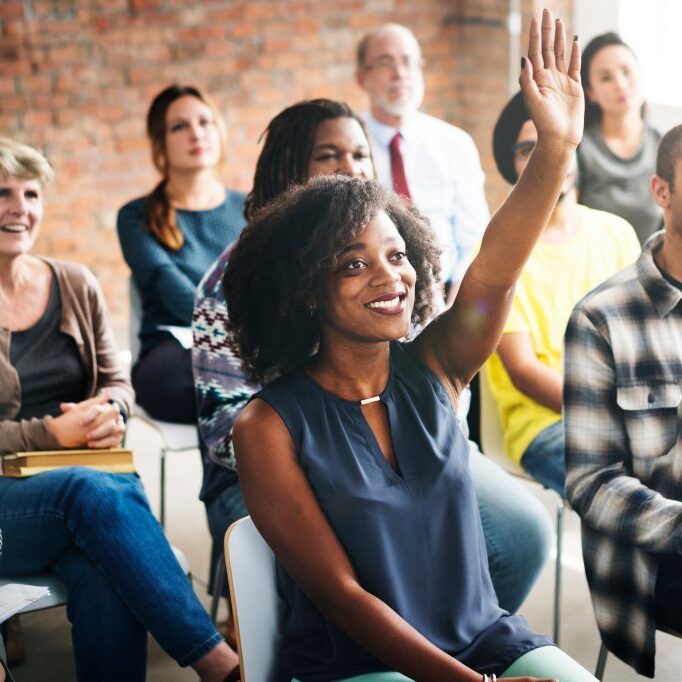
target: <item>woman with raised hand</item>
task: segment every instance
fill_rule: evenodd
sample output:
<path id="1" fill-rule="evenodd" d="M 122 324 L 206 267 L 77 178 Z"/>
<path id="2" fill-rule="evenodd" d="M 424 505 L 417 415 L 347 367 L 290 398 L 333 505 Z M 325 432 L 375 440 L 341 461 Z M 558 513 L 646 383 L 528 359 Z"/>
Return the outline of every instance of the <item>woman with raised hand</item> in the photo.
<path id="1" fill-rule="evenodd" d="M 581 73 L 586 102 L 584 135 L 577 153 L 579 168 L 578 200 L 582 205 L 620 215 L 633 226 L 641 243 L 662 226 L 662 212 L 653 200 L 649 186 L 651 177 L 655 170 L 656 154 L 660 134 L 647 122 L 638 62 L 630 47 L 616 33 L 610 32 L 595 37 L 587 45 L 583 53 Z"/>
<path id="2" fill-rule="evenodd" d="M 245 380 L 239 361 L 229 348 L 224 331 L 228 316 L 221 282 L 230 253 L 229 247 L 203 279 L 198 288 L 193 322 L 194 342 L 192 352 L 204 468 L 204 484 L 201 492 L 215 546 L 222 548 L 223 538 L 228 525 L 247 514 L 239 488 L 231 442 L 232 427 L 239 412 L 260 387 Z M 245 214 L 250 221 L 270 201 L 295 184 L 303 184 L 312 177 L 338 174 L 367 179 L 375 177 L 367 139 L 361 120 L 346 104 L 326 99 L 298 102 L 283 110 L 268 125 L 263 147 L 256 166 L 253 187 L 247 198 Z M 469 442 L 471 471 L 480 510 L 492 579 L 501 606 L 508 611 L 516 611 L 534 584 L 547 559 L 552 535 L 550 522 L 542 505 L 517 481 L 480 453 L 473 442 Z"/>
<path id="3" fill-rule="evenodd" d="M 274 199 L 245 229 L 229 259 L 224 282 L 230 317 L 229 336 L 251 379 L 268 383 L 239 415 L 233 433 L 240 482 L 249 513 L 277 557 L 279 592 L 287 605 L 282 626 L 287 675 L 300 680 L 397 680 L 485 682 L 495 675 L 525 679 L 530 675 L 572 682 L 595 679 L 545 638 L 531 633 L 524 619 L 499 609 L 489 576 L 476 500 L 468 470 L 468 447 L 455 413 L 460 392 L 498 344 L 517 278 L 556 203 L 572 155 L 581 137 L 583 117 L 579 48 L 575 41 L 566 66 L 564 26 L 544 11 L 541 31 L 536 20 L 531 23 L 529 58 L 523 60 L 520 83 L 538 133 L 538 142 L 518 183 L 489 224 L 479 252 L 466 273 L 453 306 L 429 323 L 439 271 L 434 237 L 418 214 L 374 182 L 336 176 L 315 179 Z M 427 325 L 409 344 L 402 341 L 421 322 Z"/>
<path id="4" fill-rule="evenodd" d="M 140 332 L 141 350 L 131 372 L 138 403 L 154 418 L 170 422 L 196 423 L 196 411 L 189 345 L 191 320 L 196 287 L 202 277 L 227 244 L 236 239 L 244 223 L 241 213 L 244 197 L 242 193 L 226 190 L 216 175 L 225 157 L 226 133 L 220 114 L 207 96 L 193 86 L 171 85 L 157 95 L 150 106 L 147 118 L 147 132 L 150 139 L 153 163 L 163 177 L 150 194 L 133 200 L 121 208 L 118 215 L 118 233 L 124 257 L 132 272 L 133 283 L 139 292 L 142 306 L 142 319 Z"/>
<path id="5" fill-rule="evenodd" d="M 78 680 L 133 682 L 146 679 L 147 631 L 182 666 L 192 666 L 205 682 L 222 682 L 237 667 L 237 658 L 218 634 L 191 587 L 150 508 L 137 474 L 108 473 L 84 467 L 66 467 L 25 478 L 0 477 L 0 527 L 2 531 L 1 578 L 16 578 L 54 570 L 68 586 L 67 615 L 72 624 L 72 639 Z M 53 173 L 45 157 L 30 147 L 0 137 L 0 455 L 13 451 L 102 448 L 119 447 L 124 433 L 124 422 L 133 401 L 133 392 L 116 352 L 103 294 L 94 275 L 82 265 L 31 255 L 43 218 L 43 192 Z"/>

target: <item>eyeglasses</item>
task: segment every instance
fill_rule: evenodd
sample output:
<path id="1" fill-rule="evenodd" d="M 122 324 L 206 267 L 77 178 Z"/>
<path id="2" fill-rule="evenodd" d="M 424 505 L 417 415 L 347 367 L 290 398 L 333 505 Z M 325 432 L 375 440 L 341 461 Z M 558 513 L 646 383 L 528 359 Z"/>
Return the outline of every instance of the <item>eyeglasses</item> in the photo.
<path id="1" fill-rule="evenodd" d="M 536 141 L 522 141 L 516 143 L 512 145 L 511 150 L 513 154 L 516 158 L 522 159 L 526 159 L 531 153 L 536 145 Z"/>
<path id="2" fill-rule="evenodd" d="M 365 64 L 365 68 L 370 69 L 388 71 L 398 71 L 401 66 L 409 71 L 414 71 L 422 69 L 426 61 L 419 57 L 405 56 L 398 59 L 390 56 L 382 56 L 371 62 Z"/>

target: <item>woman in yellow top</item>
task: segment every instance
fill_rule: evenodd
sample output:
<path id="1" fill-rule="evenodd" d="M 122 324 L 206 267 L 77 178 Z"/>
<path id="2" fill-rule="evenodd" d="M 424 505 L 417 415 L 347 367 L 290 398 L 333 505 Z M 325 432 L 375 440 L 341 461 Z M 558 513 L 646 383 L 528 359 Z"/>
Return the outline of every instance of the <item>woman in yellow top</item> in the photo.
<path id="1" fill-rule="evenodd" d="M 485 371 L 500 409 L 505 430 L 505 443 L 508 454 L 538 480 L 563 495 L 565 475 L 563 425 L 561 420 L 563 336 L 572 308 L 579 299 L 612 274 L 633 262 L 639 254 L 639 245 L 633 229 L 625 220 L 609 213 L 590 209 L 576 203 L 576 160 L 572 158 L 558 201 L 518 281 L 511 310 L 497 352 L 487 363 Z M 507 103 L 496 124 L 493 137 L 494 155 L 499 171 L 511 185 L 516 183 L 538 139 L 538 134 L 519 92 Z"/>

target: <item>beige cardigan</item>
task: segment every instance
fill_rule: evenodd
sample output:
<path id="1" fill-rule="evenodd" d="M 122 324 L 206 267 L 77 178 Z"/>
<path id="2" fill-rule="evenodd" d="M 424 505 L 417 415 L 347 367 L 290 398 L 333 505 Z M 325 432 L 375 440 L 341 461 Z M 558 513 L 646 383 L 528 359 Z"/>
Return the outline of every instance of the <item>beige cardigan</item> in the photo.
<path id="1" fill-rule="evenodd" d="M 106 389 L 107 393 L 130 413 L 134 395 L 129 379 L 120 365 L 104 298 L 95 276 L 85 266 L 47 258 L 42 258 L 52 269 L 56 276 L 61 299 L 62 311 L 60 330 L 74 339 L 89 378 L 88 390 L 83 399 L 91 397 Z M 14 420 L 21 406 L 21 388 L 16 370 L 10 363 L 11 330 L 0 326 L 0 453 L 13 451 L 59 449 L 59 445 L 46 426 L 51 417 L 18 421 Z"/>

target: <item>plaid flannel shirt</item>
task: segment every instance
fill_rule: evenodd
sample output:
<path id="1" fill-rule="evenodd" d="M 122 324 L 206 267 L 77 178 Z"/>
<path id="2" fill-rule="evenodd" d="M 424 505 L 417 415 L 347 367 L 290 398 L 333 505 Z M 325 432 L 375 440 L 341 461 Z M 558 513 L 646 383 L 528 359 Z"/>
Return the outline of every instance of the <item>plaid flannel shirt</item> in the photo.
<path id="1" fill-rule="evenodd" d="M 581 518 L 584 562 L 597 623 L 606 647 L 640 673 L 653 678 L 655 654 L 655 591 L 659 553 L 682 553 L 682 305 L 682 292 L 663 277 L 652 257 L 662 243 L 663 233 L 657 233 L 647 242 L 638 261 L 605 282 L 587 296 L 575 307 L 566 332 L 564 405 L 568 499 Z"/>

